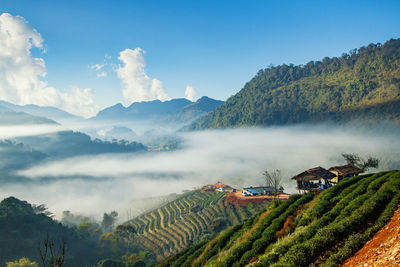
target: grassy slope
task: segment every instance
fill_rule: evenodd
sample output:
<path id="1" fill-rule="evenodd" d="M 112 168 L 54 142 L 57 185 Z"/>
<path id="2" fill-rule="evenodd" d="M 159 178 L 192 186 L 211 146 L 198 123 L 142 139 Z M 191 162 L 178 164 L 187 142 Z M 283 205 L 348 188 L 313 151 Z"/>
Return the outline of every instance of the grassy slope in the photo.
<path id="1" fill-rule="evenodd" d="M 184 251 L 164 261 L 161 266 L 245 266 L 250 264 L 254 266 L 308 266 L 312 265 L 337 266 L 351 256 L 367 242 L 391 217 L 400 202 L 400 171 L 393 171 L 348 178 L 339 184 L 315 196 L 311 194 L 293 196 L 287 201 L 271 205 L 268 210 L 236 226 L 229 228 L 210 241 L 196 246 L 191 246 Z"/>
<path id="2" fill-rule="evenodd" d="M 266 207 L 265 204 L 255 204 L 250 208 L 231 205 L 225 203 L 225 193 L 213 192 L 204 192 L 199 190 L 195 190 L 181 195 L 157 209 L 139 216 L 128 222 L 138 233 L 135 239 L 142 246 L 157 255 L 159 260 L 182 250 L 191 244 L 200 242 L 205 236 L 211 236 L 227 227 L 240 223 L 254 214 L 258 213 Z"/>

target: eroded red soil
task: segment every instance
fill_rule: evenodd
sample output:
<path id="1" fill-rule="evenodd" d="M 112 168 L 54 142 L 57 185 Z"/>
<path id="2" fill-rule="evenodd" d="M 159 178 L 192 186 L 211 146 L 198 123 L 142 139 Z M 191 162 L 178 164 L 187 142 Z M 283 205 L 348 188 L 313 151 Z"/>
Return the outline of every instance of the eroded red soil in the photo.
<path id="1" fill-rule="evenodd" d="M 358 251 L 355 255 L 347 260 L 342 266 L 348 267 L 353 266 L 380 266 L 378 267 L 387 266 L 400 266 L 400 205 L 389 223 L 384 226 L 370 241 L 365 244 L 363 248 Z"/>

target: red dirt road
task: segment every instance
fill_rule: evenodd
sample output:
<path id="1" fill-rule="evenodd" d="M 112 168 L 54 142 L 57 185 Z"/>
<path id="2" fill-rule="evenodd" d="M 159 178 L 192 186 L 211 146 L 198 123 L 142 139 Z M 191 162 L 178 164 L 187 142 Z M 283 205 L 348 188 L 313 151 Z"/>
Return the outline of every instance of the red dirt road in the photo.
<path id="1" fill-rule="evenodd" d="M 250 203 L 260 203 L 266 201 L 270 201 L 276 197 L 273 196 L 264 195 L 254 196 L 246 196 L 246 197 L 242 195 L 242 190 L 238 190 L 235 192 L 231 192 L 227 193 L 226 201 L 229 203 L 237 204 L 242 206 L 246 206 Z M 287 199 L 291 196 L 287 194 L 280 194 L 275 198 L 282 199 Z"/>
<path id="2" fill-rule="evenodd" d="M 377 266 L 375 267 L 389 266 L 393 267 L 396 266 L 400 266 L 400 206 L 394 214 L 390 222 L 385 225 L 370 241 L 365 244 L 363 248 L 358 251 L 355 255 L 347 260 L 342 266 L 348 267 L 355 266 Z"/>

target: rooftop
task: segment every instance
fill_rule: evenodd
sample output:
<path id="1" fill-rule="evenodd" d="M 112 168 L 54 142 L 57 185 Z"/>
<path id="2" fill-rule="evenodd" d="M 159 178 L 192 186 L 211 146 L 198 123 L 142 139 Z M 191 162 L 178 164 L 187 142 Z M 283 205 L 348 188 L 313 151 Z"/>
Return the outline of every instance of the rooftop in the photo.
<path id="1" fill-rule="evenodd" d="M 303 181 L 317 180 L 324 179 L 331 179 L 335 177 L 335 175 L 329 171 L 319 166 L 318 167 L 312 168 L 305 171 L 292 177 L 291 179 L 295 179 L 297 180 L 299 179 Z"/>
<path id="2" fill-rule="evenodd" d="M 336 166 L 329 168 L 329 171 L 335 171 L 342 175 L 355 175 L 363 172 L 361 169 L 351 164 L 347 164 L 347 165 Z"/>

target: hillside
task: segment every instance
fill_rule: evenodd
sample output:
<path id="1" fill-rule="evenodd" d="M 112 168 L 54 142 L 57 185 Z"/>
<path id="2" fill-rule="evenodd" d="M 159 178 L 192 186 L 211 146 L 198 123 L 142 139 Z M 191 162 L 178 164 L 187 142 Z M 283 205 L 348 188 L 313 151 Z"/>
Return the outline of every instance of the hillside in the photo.
<path id="1" fill-rule="evenodd" d="M 108 153 L 117 153 L 140 152 L 146 151 L 146 146 L 138 142 L 134 141 L 130 142 L 122 140 L 118 141 L 104 141 L 97 139 L 92 140 L 89 136 L 81 132 L 67 131 L 61 131 L 55 133 L 45 134 L 34 136 L 18 137 L 16 140 L 28 145 L 32 148 L 46 154 L 51 157 L 68 157 L 82 155 Z"/>
<path id="2" fill-rule="evenodd" d="M 23 257 L 27 257 L 33 261 L 40 262 L 40 258 L 38 250 L 39 243 L 43 244 L 47 234 L 55 244 L 55 246 L 57 252 L 62 238 L 66 241 L 66 266 L 83 266 L 96 263 L 99 257 L 95 242 L 82 238 L 75 230 L 67 228 L 44 214 L 36 212 L 30 204 L 24 201 L 19 200 L 13 197 L 9 197 L 0 202 L 0 265 L 5 267 L 5 262 L 17 260 Z"/>
<path id="3" fill-rule="evenodd" d="M 178 98 L 162 102 L 159 100 L 139 102 L 132 103 L 130 106 L 126 107 L 119 103 L 113 106 L 101 110 L 95 117 L 91 119 L 97 121 L 101 120 L 124 121 L 131 121 L 154 120 L 160 123 L 177 123 L 179 124 L 189 122 L 209 112 L 214 110 L 224 102 L 206 97 L 202 97 L 194 103 L 186 99 L 182 99 Z"/>
<path id="4" fill-rule="evenodd" d="M 208 113 L 213 111 L 224 103 L 223 101 L 213 99 L 206 96 L 203 96 L 195 102 L 189 104 L 185 106 L 179 110 L 169 115 L 166 119 L 167 122 L 182 123 L 186 124 L 191 122 Z"/>
<path id="5" fill-rule="evenodd" d="M 260 71 L 235 95 L 231 97 L 221 106 L 211 113 L 201 118 L 192 125 L 190 129 L 222 128 L 229 127 L 281 125 L 308 122 L 325 122 L 330 121 L 342 123 L 357 119 L 361 119 L 376 122 L 383 120 L 392 120 L 400 123 L 400 39 L 392 39 L 383 44 L 373 44 L 353 50 L 348 54 L 344 54 L 340 57 L 325 58 L 321 61 L 311 61 L 304 65 L 295 66 L 289 65 L 272 66 Z"/>
<path id="6" fill-rule="evenodd" d="M 193 102 L 186 99 L 172 99 L 172 100 L 161 102 L 163 101 L 158 100 L 139 102 L 133 102 L 130 106 L 126 107 L 119 103 L 113 106 L 104 109 L 100 111 L 93 119 L 100 120 L 98 119 L 114 120 L 112 119 L 127 120 L 143 120 L 152 118 L 168 113 L 176 112 L 176 111 Z"/>
<path id="7" fill-rule="evenodd" d="M 2 139 L 4 140 L 0 140 L 0 170 L 2 174 L 0 178 L 0 182 L 4 182 L 6 179 L 5 173 L 12 172 L 19 169 L 25 168 L 32 165 L 37 163 L 46 158 L 46 154 L 39 152 L 24 144 L 15 142 L 10 140 L 6 140 Z"/>
<path id="8" fill-rule="evenodd" d="M 62 122 L 66 120 L 75 120 L 84 119 L 82 118 L 71 114 L 67 112 L 57 108 L 48 106 L 48 107 L 44 106 L 44 107 L 36 105 L 31 104 L 27 105 L 16 105 L 6 101 L 0 100 L 0 106 L 7 108 L 16 112 L 21 112 L 29 114 L 35 116 L 47 118 L 54 120 L 58 122 Z"/>
<path id="9" fill-rule="evenodd" d="M 164 261 L 160 266 L 307 266 L 337 266 L 353 255 L 389 221 L 400 202 L 400 171 L 391 171 L 346 178 L 337 185 L 317 194 L 294 195 L 286 201 L 274 201 L 267 210 L 255 218 L 247 220 L 243 223 L 227 229 L 211 240 L 188 248 L 180 253 Z"/>
<path id="10" fill-rule="evenodd" d="M 388 224 L 386 224 L 371 240 L 367 242 L 365 246 L 360 250 L 352 257 L 345 261 L 342 267 L 349 267 L 354 266 L 358 263 L 362 262 L 364 265 L 373 266 L 374 264 L 378 266 L 393 266 L 393 263 L 400 263 L 400 205 Z"/>
<path id="11" fill-rule="evenodd" d="M 45 124 L 57 124 L 56 122 L 50 119 L 43 117 L 36 116 L 23 112 L 19 111 L 17 112 L 10 108 L 5 106 L 0 103 L 0 124 L 1 126 L 22 125 Z"/>
<path id="12" fill-rule="evenodd" d="M 192 243 L 198 243 L 229 226 L 236 225 L 265 209 L 266 203 L 262 203 L 245 206 L 230 204 L 225 201 L 226 194 L 218 192 L 208 192 L 196 190 L 181 195 L 159 208 L 150 212 L 144 214 L 130 221 L 126 225 L 133 226 L 137 234 L 133 241 L 156 255 L 159 260 L 178 252 L 185 248 Z"/>

